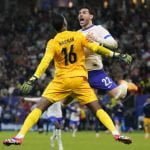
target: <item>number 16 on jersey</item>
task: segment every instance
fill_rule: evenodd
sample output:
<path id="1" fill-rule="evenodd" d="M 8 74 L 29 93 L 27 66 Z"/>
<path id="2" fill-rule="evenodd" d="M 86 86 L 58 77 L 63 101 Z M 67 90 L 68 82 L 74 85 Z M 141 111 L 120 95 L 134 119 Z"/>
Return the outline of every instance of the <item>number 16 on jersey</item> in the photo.
<path id="1" fill-rule="evenodd" d="M 69 52 L 68 52 L 66 47 L 61 50 L 63 51 L 61 51 L 64 56 L 65 61 L 65 65 L 69 65 L 69 63 L 73 64 L 74 63 L 77 61 L 77 56 L 75 52 L 74 51 L 74 45 L 71 45 L 70 48 Z"/>

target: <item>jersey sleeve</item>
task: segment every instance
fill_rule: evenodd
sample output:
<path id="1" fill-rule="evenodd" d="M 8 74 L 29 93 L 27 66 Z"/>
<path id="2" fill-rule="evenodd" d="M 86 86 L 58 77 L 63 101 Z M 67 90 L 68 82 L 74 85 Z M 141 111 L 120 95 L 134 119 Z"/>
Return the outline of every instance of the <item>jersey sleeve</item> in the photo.
<path id="1" fill-rule="evenodd" d="M 55 49 L 53 40 L 50 40 L 47 44 L 45 53 L 42 59 L 35 72 L 34 75 L 35 76 L 38 78 L 43 74 L 48 67 L 54 56 L 54 51 Z"/>
<path id="2" fill-rule="evenodd" d="M 113 55 L 113 51 L 112 51 L 109 49 L 99 45 L 98 43 L 94 42 L 89 42 L 84 35 L 81 34 L 81 39 L 83 47 L 85 47 L 91 50 L 96 53 L 106 56 L 112 57 Z"/>
<path id="3" fill-rule="evenodd" d="M 98 39 L 97 37 L 97 42 L 98 42 L 109 48 L 114 49 L 118 47 L 118 43 L 117 42 L 113 37 L 111 34 L 110 32 L 109 34 L 109 31 L 100 25 L 98 25 L 97 28 L 97 32 L 99 35 Z"/>

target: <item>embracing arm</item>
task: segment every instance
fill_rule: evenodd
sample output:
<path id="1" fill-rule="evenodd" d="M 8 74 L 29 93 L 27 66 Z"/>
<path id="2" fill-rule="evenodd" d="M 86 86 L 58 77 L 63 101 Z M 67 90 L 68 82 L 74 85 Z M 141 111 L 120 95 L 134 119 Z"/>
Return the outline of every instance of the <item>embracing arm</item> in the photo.
<path id="1" fill-rule="evenodd" d="M 104 46 L 105 47 L 112 49 L 114 49 L 118 48 L 118 44 L 117 42 L 109 32 L 109 31 L 100 25 L 98 25 L 96 29 L 97 30 L 96 33 L 97 33 L 96 36 L 93 32 L 89 32 L 86 37 L 89 41 L 93 41 L 99 43 L 99 44 Z"/>
<path id="2" fill-rule="evenodd" d="M 114 52 L 111 50 L 102 46 L 103 45 L 100 45 L 96 42 L 90 42 L 85 38 L 87 37 L 82 36 L 82 42 L 83 46 L 87 48 L 92 50 L 94 52 L 98 54 L 110 57 L 113 57 L 125 62 L 125 63 L 130 64 L 132 61 L 132 57 L 130 55 L 126 54 L 121 54 L 117 52 Z"/>

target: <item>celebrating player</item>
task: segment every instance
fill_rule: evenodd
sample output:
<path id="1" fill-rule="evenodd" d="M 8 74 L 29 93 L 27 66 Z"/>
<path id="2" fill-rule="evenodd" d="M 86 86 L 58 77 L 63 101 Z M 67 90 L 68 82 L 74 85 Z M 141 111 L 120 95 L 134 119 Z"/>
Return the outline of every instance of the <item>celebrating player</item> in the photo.
<path id="1" fill-rule="evenodd" d="M 116 83 L 107 75 L 103 69 L 102 57 L 91 51 L 86 50 L 86 67 L 88 71 L 88 79 L 91 87 L 95 89 L 102 90 L 108 92 L 109 95 L 116 99 L 123 98 L 126 96 L 127 90 L 129 88 L 132 90 L 137 90 L 137 87 L 133 87 L 132 84 L 128 83 L 125 81 L 120 82 L 120 85 L 116 85 Z M 81 28 L 79 31 L 80 31 L 86 35 L 87 35 L 88 39 L 99 43 L 100 44 L 111 49 L 116 49 L 118 46 L 117 42 L 115 40 L 112 36 L 105 28 L 100 25 L 94 25 L 92 21 L 94 16 L 93 15 L 93 11 L 89 6 L 85 6 L 80 8 L 78 18 Z M 130 87 L 132 86 L 133 88 Z"/>
<path id="2" fill-rule="evenodd" d="M 67 21 L 62 15 L 54 14 L 52 24 L 58 33 L 56 36 L 47 43 L 46 51 L 36 71 L 32 77 L 26 82 L 22 86 L 21 91 L 25 94 L 29 93 L 33 87 L 33 86 L 37 79 L 41 77 L 41 76 L 45 71 L 48 67 L 51 61 L 54 60 L 55 68 L 55 74 L 54 78 L 48 85 L 44 91 L 42 95 L 41 99 L 37 104 L 36 108 L 28 115 L 21 129 L 18 134 L 14 137 L 3 141 L 3 144 L 8 145 L 6 146 L 13 145 L 19 145 L 22 143 L 25 136 L 29 129 L 37 122 L 41 115 L 48 107 L 54 103 L 66 98 L 67 96 L 71 95 L 77 98 L 81 104 L 87 105 L 102 123 L 111 131 L 113 135 L 116 140 L 126 144 L 132 143 L 131 139 L 127 137 L 120 135 L 109 116 L 101 107 L 98 102 L 97 98 L 94 92 L 90 86 L 87 80 L 87 72 L 85 68 L 85 56 L 84 47 L 88 48 L 95 52 L 100 53 L 107 56 L 113 57 L 114 54 L 116 58 L 119 57 L 129 63 L 131 62 L 132 58 L 128 55 L 125 57 L 121 57 L 119 53 L 115 53 L 106 48 L 102 47 L 95 43 L 89 42 L 82 33 L 76 32 L 67 31 Z"/>

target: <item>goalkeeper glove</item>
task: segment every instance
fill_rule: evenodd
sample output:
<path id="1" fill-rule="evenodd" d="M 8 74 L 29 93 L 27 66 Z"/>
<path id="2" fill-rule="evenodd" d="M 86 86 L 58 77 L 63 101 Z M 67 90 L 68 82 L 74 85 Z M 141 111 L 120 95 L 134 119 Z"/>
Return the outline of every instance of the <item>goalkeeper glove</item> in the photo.
<path id="1" fill-rule="evenodd" d="M 38 78 L 36 76 L 32 76 L 28 81 L 24 82 L 20 89 L 20 91 L 24 94 L 29 94 L 31 91 L 35 83 Z"/>
<path id="2" fill-rule="evenodd" d="M 131 56 L 128 54 L 126 54 L 114 53 L 113 58 L 118 59 L 116 60 L 122 61 L 128 64 L 128 65 L 132 63 L 132 56 Z"/>

